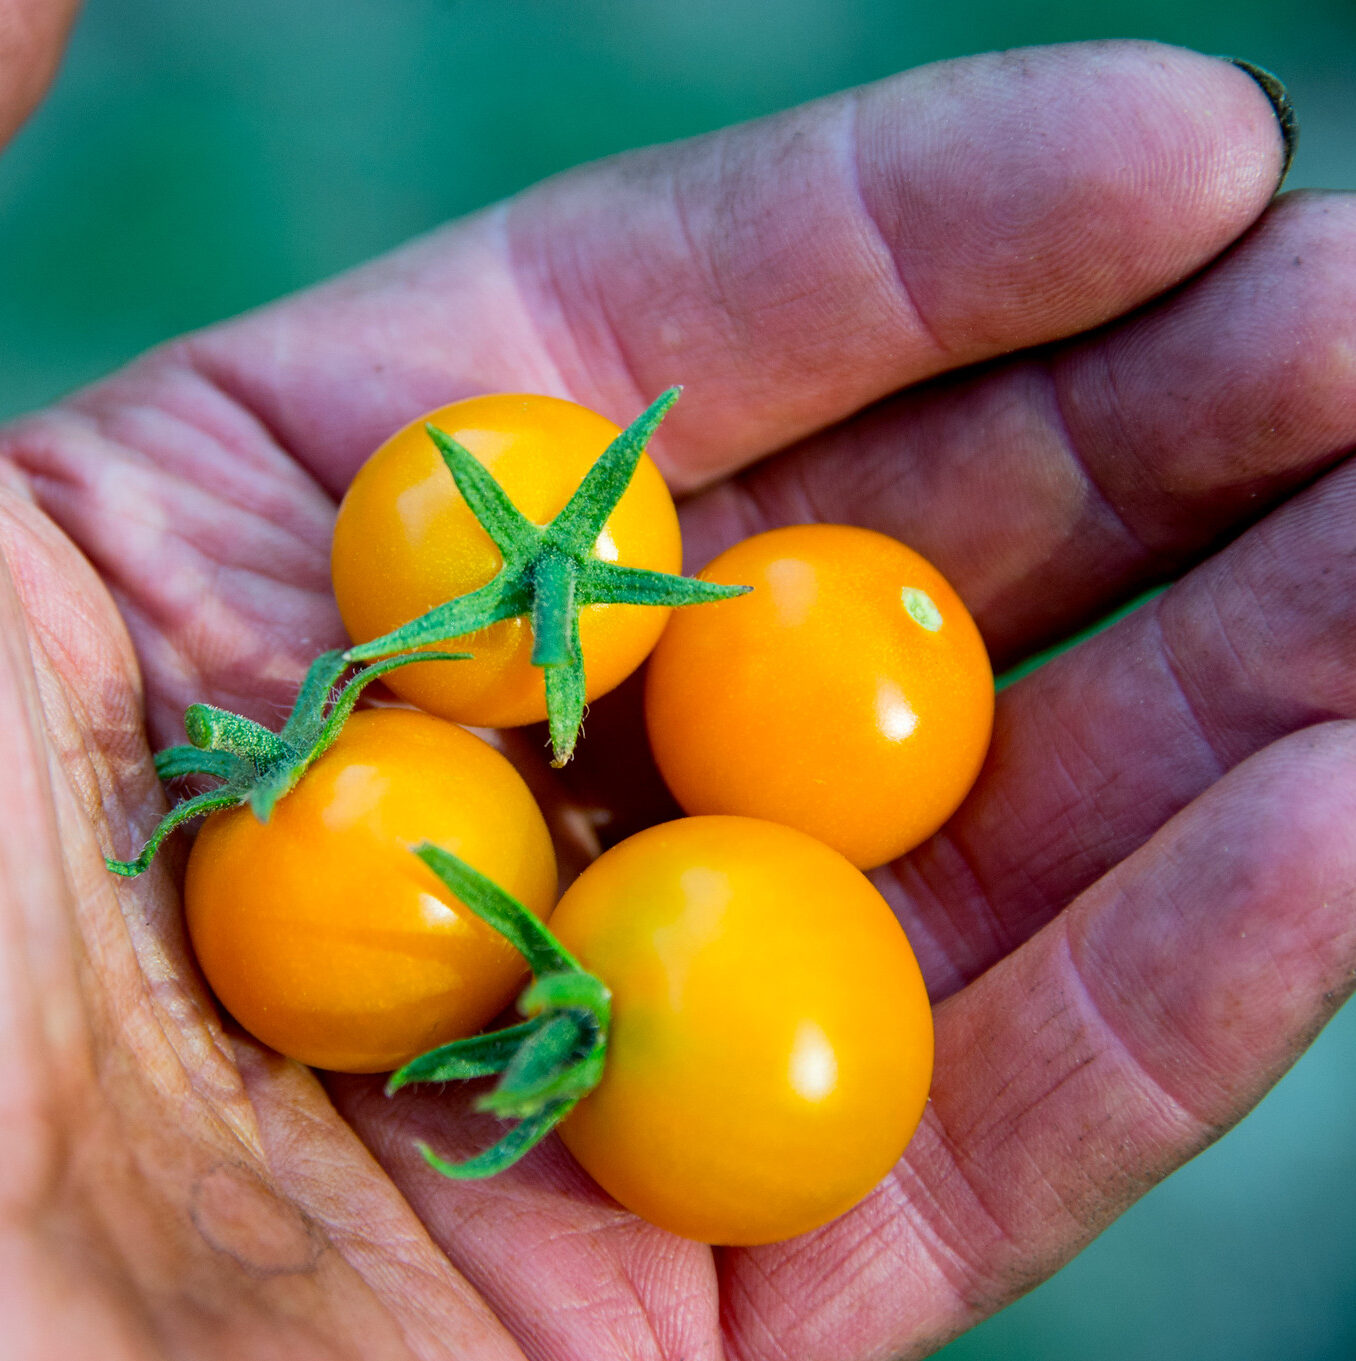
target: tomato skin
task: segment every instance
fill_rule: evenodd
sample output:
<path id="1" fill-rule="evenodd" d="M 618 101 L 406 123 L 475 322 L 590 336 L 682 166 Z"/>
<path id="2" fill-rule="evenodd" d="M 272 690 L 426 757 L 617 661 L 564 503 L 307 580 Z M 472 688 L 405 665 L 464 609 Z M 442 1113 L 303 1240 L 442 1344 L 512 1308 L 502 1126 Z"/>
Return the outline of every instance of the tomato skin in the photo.
<path id="1" fill-rule="evenodd" d="M 431 423 L 461 443 L 494 475 L 519 510 L 532 522 L 545 525 L 564 507 L 590 467 L 620 431 L 611 421 L 575 403 L 545 396 L 512 394 L 476 397 L 441 407 L 408 424 L 380 446 L 357 473 L 339 509 L 332 550 L 332 578 L 340 612 L 354 643 L 371 641 L 446 601 L 485 585 L 500 567 L 502 557 L 461 496 L 423 424 Z M 443 717 L 477 726 L 508 727 L 541 720 L 546 714 L 543 671 L 531 665 L 532 631 L 528 618 L 505 620 L 461 640 L 474 660 L 407 666 L 387 676 L 386 684 L 405 699 Z M 643 454 L 633 479 L 607 521 L 595 551 L 602 560 L 663 572 L 680 570 L 681 544 L 673 501 L 654 463 Z M 669 610 L 648 605 L 588 605 L 579 624 L 590 700 L 613 688 L 642 662 L 661 633 Z"/>
<path id="2" fill-rule="evenodd" d="M 558 939 L 613 990 L 613 1024 L 603 1081 L 560 1126 L 560 1137 L 587 1172 L 621 1204 L 673 1233 L 708 1243 L 746 1245 L 782 1240 L 834 1218 L 866 1195 L 898 1160 L 924 1110 L 931 1073 L 933 1029 L 926 991 L 910 946 L 888 906 L 863 875 L 831 849 L 792 829 L 741 817 L 698 817 L 652 827 L 606 851 L 565 893 L 551 922 Z"/>
<path id="3" fill-rule="evenodd" d="M 962 602 L 938 571 L 917 553 L 885 535 L 849 526 L 807 525 L 769 531 L 735 544 L 698 575 L 707 580 L 750 583 L 752 594 L 674 614 L 651 658 L 646 685 L 646 720 L 655 759 L 674 796 L 688 813 L 730 813 L 765 818 L 799 828 L 832 845 L 862 869 L 883 864 L 922 842 L 942 825 L 963 799 L 979 772 L 991 735 L 994 698 L 992 671 L 982 640 Z M 901 603 L 908 588 L 924 591 L 941 614 L 941 628 L 930 632 Z"/>
<path id="4" fill-rule="evenodd" d="M 201 829 L 190 856 L 185 889 L 188 930 L 202 971 L 226 1009 L 253 1035 L 286 1055 L 314 1066 L 349 1072 L 381 1072 L 394 1068 L 422 1051 L 481 1028 L 510 1002 L 525 978 L 525 961 L 504 939 L 452 897 L 408 848 L 426 838 L 438 842 L 502 884 L 539 917 L 548 916 L 556 891 L 556 861 L 545 822 L 525 784 L 507 760 L 481 739 L 439 719 L 405 709 L 360 711 L 264 824 L 245 806 L 214 814 Z"/>

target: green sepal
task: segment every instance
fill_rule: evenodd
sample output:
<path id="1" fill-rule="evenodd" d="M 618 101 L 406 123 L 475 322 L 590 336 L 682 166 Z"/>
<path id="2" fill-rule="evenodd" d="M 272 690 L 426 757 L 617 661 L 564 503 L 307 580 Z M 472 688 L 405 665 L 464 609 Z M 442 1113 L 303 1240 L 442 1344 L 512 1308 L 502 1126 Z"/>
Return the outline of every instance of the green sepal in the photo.
<path id="1" fill-rule="evenodd" d="M 546 973 L 537 977 L 520 996 L 517 1004 L 519 1012 L 528 1017 L 535 1017 L 545 1012 L 559 1010 L 582 1010 L 610 1018 L 610 992 L 596 976 L 580 968 L 565 971 Z"/>
<path id="2" fill-rule="evenodd" d="M 489 1176 L 512 1164 L 548 1133 L 602 1079 L 611 1021 L 611 995 L 602 981 L 582 968 L 543 923 L 508 893 L 453 854 L 424 842 L 414 852 L 471 911 L 499 931 L 524 955 L 536 978 L 519 998 L 518 1007 L 529 1019 L 508 1029 L 453 1042 L 416 1057 L 391 1076 L 387 1085 L 388 1096 L 406 1085 L 501 1074 L 495 1087 L 477 1100 L 475 1107 L 519 1122 L 487 1151 L 463 1163 L 449 1163 L 421 1144 L 419 1149 L 430 1165 L 446 1176 L 462 1179 Z"/>
<path id="3" fill-rule="evenodd" d="M 467 505 L 498 548 L 506 563 L 531 556 L 537 548 L 538 529 L 517 508 L 491 473 L 472 453 L 452 437 L 431 424 L 426 423 L 424 428 L 434 443 Z"/>
<path id="4" fill-rule="evenodd" d="M 185 728 L 191 744 L 168 747 L 154 757 L 156 773 L 164 782 L 190 775 L 206 775 L 222 781 L 218 787 L 178 802 L 161 820 L 135 859 L 124 861 L 106 857 L 106 868 L 122 877 L 135 877 L 148 868 L 164 839 L 184 821 L 247 802 L 260 821 L 267 821 L 280 798 L 284 797 L 335 740 L 365 687 L 384 673 L 416 661 L 465 659 L 468 654 L 418 652 L 388 657 L 357 672 L 335 692 L 335 687 L 351 666 L 339 649 L 318 656 L 308 669 L 292 711 L 279 734 L 247 718 L 208 704 L 192 704 L 185 712 Z"/>
<path id="5" fill-rule="evenodd" d="M 593 1088 L 597 1080 L 589 1071 L 580 1071 L 580 1063 L 591 1056 L 596 1046 L 596 1030 L 585 1013 L 558 1012 L 540 1019 L 527 1039 L 519 1046 L 495 1088 L 477 1101 L 477 1108 L 508 1118 L 526 1118 L 537 1113 L 546 1102 L 563 1099 L 576 1099 Z"/>
<path id="6" fill-rule="evenodd" d="M 106 867 L 113 873 L 122 877 L 136 877 L 148 868 L 164 839 L 181 823 L 239 803 L 241 798 L 234 788 L 222 787 L 182 801 L 175 805 L 157 826 L 137 857 L 129 861 L 120 861 L 110 857 L 105 858 Z"/>
<path id="7" fill-rule="evenodd" d="M 584 477 L 564 508 L 545 527 L 532 523 L 517 508 L 490 472 L 458 441 L 430 424 L 425 427 L 467 504 L 502 555 L 502 568 L 488 584 L 439 606 L 383 636 L 351 647 L 346 656 L 354 662 L 471 634 L 511 617 L 529 617 L 533 628 L 532 662 L 544 669 L 547 713 L 555 766 L 564 765 L 572 755 L 584 715 L 587 686 L 579 635 L 579 611 L 587 605 L 626 604 L 675 607 L 704 603 L 745 593 L 749 587 L 713 583 L 601 561 L 596 555 L 597 538 L 629 485 L 649 440 L 682 389 L 669 388 L 613 440 Z"/>
<path id="8" fill-rule="evenodd" d="M 414 853 L 431 869 L 448 890 L 484 921 L 506 938 L 525 959 L 534 976 L 547 975 L 559 972 L 583 972 L 582 968 L 539 919 L 510 894 L 457 856 L 430 842 L 424 842 L 413 848 Z"/>
<path id="9" fill-rule="evenodd" d="M 284 741 L 297 748 L 308 746 L 316 735 L 318 716 L 324 713 L 327 700 L 351 665 L 344 657 L 341 650 L 335 649 L 323 653 L 312 662 L 304 677 L 292 709 L 279 735 Z"/>
<path id="10" fill-rule="evenodd" d="M 578 603 L 576 599 L 576 584 L 579 571 L 578 565 L 567 555 L 548 550 L 543 552 L 534 567 L 533 578 L 534 587 L 532 612 L 533 646 L 531 660 L 534 665 L 549 669 L 582 662 L 578 628 Z"/>
<path id="11" fill-rule="evenodd" d="M 244 774 L 244 763 L 238 755 L 223 751 L 206 751 L 191 745 L 181 745 L 164 749 L 154 755 L 154 766 L 158 777 L 164 782 L 190 774 L 209 774 L 225 781 L 234 780 Z"/>
<path id="12" fill-rule="evenodd" d="M 294 788 L 310 761 L 303 763 L 300 759 L 281 763 L 276 767 L 264 773 L 249 788 L 245 801 L 259 821 L 265 823 L 269 820 L 278 801 Z"/>
<path id="13" fill-rule="evenodd" d="M 714 602 L 748 594 L 753 588 L 745 585 L 719 583 L 643 569 L 631 568 L 595 560 L 580 573 L 576 586 L 577 599 L 580 604 L 617 603 L 673 607 Z"/>
<path id="14" fill-rule="evenodd" d="M 350 648 L 344 656 L 353 663 L 383 656 L 395 650 L 404 651 L 471 634 L 505 619 L 528 614 L 532 609 L 532 588 L 530 580 L 521 574 L 502 571 L 488 583 L 465 596 L 453 599 L 382 637 Z"/>
<path id="15" fill-rule="evenodd" d="M 446 1082 L 499 1074 L 505 1070 L 519 1047 L 538 1027 L 536 1021 L 527 1021 L 505 1029 L 451 1042 L 418 1056 L 390 1076 L 385 1089 L 388 1096 L 410 1083 Z"/>
<path id="16" fill-rule="evenodd" d="M 443 1159 L 421 1140 L 416 1146 L 428 1165 L 449 1179 L 465 1180 L 489 1177 L 504 1170 L 520 1159 L 551 1132 L 576 1104 L 573 1100 L 563 1100 L 546 1105 L 535 1115 L 523 1119 L 487 1150 L 471 1159 L 458 1163 Z"/>
<path id="17" fill-rule="evenodd" d="M 580 644 L 577 608 L 569 616 L 565 661 L 544 667 L 548 723 L 553 755 L 552 765 L 558 769 L 570 760 L 583 722 L 587 696 L 585 672 Z"/>
<path id="18" fill-rule="evenodd" d="M 616 437 L 587 473 L 567 504 L 546 529 L 546 539 L 566 550 L 583 546 L 593 548 L 609 516 L 630 484 L 641 456 L 662 420 L 681 394 L 681 388 L 676 386 L 666 390 L 634 421 Z"/>
<path id="19" fill-rule="evenodd" d="M 309 735 L 314 724 L 314 736 L 309 742 L 309 765 L 329 748 L 339 735 L 366 687 L 374 681 L 393 671 L 410 664 L 430 660 L 453 661 L 470 659 L 470 653 L 421 652 L 416 654 L 403 653 L 388 657 L 357 672 L 340 690 L 331 706 L 326 710 L 323 706 L 317 710 L 313 719 L 308 719 L 305 731 Z"/>

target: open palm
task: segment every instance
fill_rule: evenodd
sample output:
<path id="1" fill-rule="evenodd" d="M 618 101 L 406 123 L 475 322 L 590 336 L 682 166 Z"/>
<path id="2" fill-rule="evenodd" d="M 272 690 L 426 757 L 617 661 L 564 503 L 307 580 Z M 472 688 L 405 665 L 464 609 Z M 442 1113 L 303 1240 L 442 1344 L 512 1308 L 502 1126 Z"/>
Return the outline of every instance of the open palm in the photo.
<path id="1" fill-rule="evenodd" d="M 1272 199 L 1283 151 L 1267 98 L 1237 67 L 1171 49 L 1119 43 L 1021 52 L 931 67 L 764 122 L 574 172 L 318 290 L 175 345 L 0 436 L 0 638 L 0 1041 L 5 1047 L 5 1311 L 35 1356 L 299 1356 L 851 1361 L 926 1352 L 1050 1273 L 1136 1197 L 1240 1118 L 1351 990 L 1356 953 L 1356 638 L 1350 621 L 1356 472 L 1342 462 L 1356 435 L 1356 204 L 1337 196 Z M 201 699 L 276 721 L 311 657 L 343 641 L 326 571 L 334 503 L 371 447 L 421 410 L 480 391 L 527 390 L 573 397 L 623 423 L 671 382 L 688 388 L 652 450 L 682 502 L 691 567 L 756 528 L 820 518 L 886 530 L 936 560 L 970 604 L 999 664 L 1030 654 L 1169 577 L 1171 590 L 1003 692 L 992 754 L 974 794 L 942 834 L 876 876 L 912 938 L 937 1003 L 938 1075 L 928 1116 L 902 1162 L 863 1205 L 814 1234 L 771 1248 L 711 1252 L 635 1221 L 594 1188 L 554 1140 L 491 1184 L 444 1183 L 412 1151 L 417 1136 L 453 1156 L 490 1135 L 455 1095 L 407 1092 L 388 1102 L 375 1079 L 320 1079 L 221 1026 L 179 927 L 175 853 L 139 881 L 114 881 L 100 859 L 136 848 L 164 807 L 148 752 L 178 739 L 181 709 Z M 622 697 L 596 705 L 578 759 L 554 795 L 617 833 L 663 813 Z"/>

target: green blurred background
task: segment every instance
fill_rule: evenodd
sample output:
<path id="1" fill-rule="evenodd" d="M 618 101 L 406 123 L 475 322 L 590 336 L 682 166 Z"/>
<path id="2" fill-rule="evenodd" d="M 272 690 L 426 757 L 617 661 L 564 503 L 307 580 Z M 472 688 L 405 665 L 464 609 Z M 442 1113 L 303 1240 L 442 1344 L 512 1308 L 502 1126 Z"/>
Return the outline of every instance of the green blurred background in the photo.
<path id="1" fill-rule="evenodd" d="M 689 135 L 932 60 L 1003 46 L 1098 37 L 1147 37 L 1246 58 L 1278 71 L 1294 95 L 1303 131 L 1291 186 L 1356 187 L 1356 12 L 1352 0 L 1275 5 L 1274 0 L 1105 0 L 1096 8 L 1069 0 L 985 0 L 938 7 L 879 0 L 197 0 L 89 0 L 56 91 L 0 163 L 0 418 L 51 398 L 161 340 L 307 284 L 553 171 L 630 146 Z M 1356 1008 L 1348 1008 L 1252 1118 L 1135 1208 L 1058 1277 L 945 1351 L 949 1361 L 1186 1358 L 1196 1361 L 1325 1361 L 1356 1356 Z"/>

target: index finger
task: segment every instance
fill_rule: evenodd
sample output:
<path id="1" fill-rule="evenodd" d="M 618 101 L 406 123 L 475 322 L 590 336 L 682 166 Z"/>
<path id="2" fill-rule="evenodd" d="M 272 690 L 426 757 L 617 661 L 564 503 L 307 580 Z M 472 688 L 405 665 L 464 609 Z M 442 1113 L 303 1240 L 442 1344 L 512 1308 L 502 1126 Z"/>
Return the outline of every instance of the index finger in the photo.
<path id="1" fill-rule="evenodd" d="M 331 286 L 196 341 L 194 361 L 247 406 L 336 494 L 377 441 L 416 412 L 473 392 L 534 389 L 577 398 L 625 424 L 656 392 L 677 381 L 689 389 L 655 444 L 659 461 L 680 489 L 709 481 L 924 377 L 1097 326 L 1188 276 L 1236 238 L 1260 213 L 1276 187 L 1285 153 L 1271 103 L 1255 80 L 1230 63 L 1144 42 L 1028 49 L 938 64 L 721 133 L 625 156 L 567 174 Z"/>

